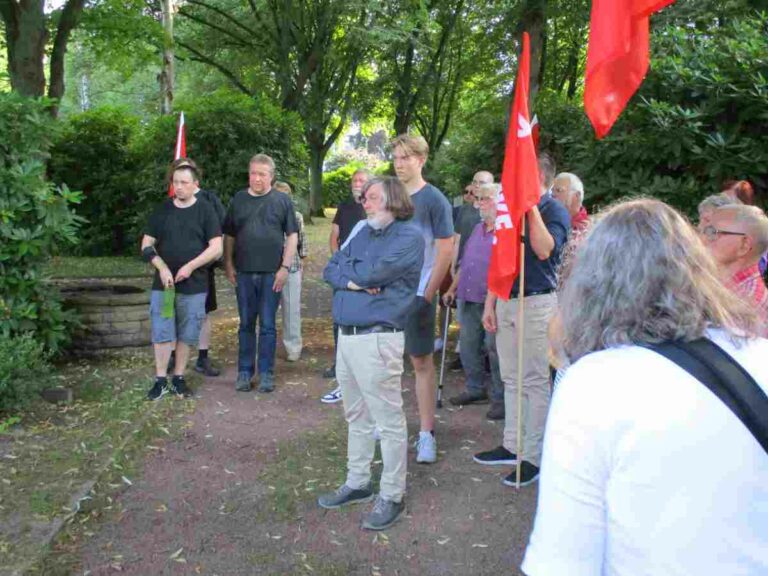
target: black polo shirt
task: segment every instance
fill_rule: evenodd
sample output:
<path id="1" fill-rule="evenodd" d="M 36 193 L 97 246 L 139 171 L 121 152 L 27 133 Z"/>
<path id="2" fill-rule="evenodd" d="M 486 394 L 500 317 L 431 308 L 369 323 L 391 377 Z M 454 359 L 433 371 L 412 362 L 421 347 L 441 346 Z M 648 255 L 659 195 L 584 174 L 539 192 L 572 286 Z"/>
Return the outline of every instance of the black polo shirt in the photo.
<path id="1" fill-rule="evenodd" d="M 336 214 L 332 223 L 339 226 L 339 232 L 338 245 L 341 246 L 346 240 L 354 227 L 358 222 L 367 217 L 362 204 L 355 201 L 351 195 L 347 200 L 338 205 Z"/>

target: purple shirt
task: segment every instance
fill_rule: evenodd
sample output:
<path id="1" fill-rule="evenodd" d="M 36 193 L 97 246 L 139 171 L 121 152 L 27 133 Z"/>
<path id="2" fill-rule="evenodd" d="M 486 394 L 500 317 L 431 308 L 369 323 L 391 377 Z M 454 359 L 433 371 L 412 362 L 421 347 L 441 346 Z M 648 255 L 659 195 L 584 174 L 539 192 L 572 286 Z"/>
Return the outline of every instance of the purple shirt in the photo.
<path id="1" fill-rule="evenodd" d="M 459 265 L 459 280 L 457 288 L 456 298 L 470 302 L 481 303 L 485 301 L 487 290 L 488 269 L 491 257 L 494 233 L 492 229 L 488 231 L 484 222 L 480 221 L 474 228 L 464 248 L 463 256 Z"/>

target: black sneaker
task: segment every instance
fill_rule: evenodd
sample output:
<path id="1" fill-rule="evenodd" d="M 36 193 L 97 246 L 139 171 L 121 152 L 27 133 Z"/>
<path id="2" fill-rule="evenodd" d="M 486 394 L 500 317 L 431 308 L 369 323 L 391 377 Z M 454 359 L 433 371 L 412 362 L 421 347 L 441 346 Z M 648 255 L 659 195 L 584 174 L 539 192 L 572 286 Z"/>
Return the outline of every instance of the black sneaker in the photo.
<path id="1" fill-rule="evenodd" d="M 540 468 L 523 459 L 520 465 L 520 486 L 526 486 L 536 481 L 539 476 Z M 516 480 L 517 470 L 515 470 L 501 481 L 505 485 L 513 487 L 517 487 Z"/>
<path id="2" fill-rule="evenodd" d="M 354 489 L 344 484 L 333 492 L 322 495 L 318 498 L 318 505 L 323 508 L 328 509 L 336 509 L 348 504 L 352 504 L 366 502 L 372 500 L 374 496 L 370 482 L 366 488 Z"/>
<path id="3" fill-rule="evenodd" d="M 487 403 L 489 399 L 485 391 L 479 394 L 466 391 L 450 398 L 449 401 L 452 405 L 461 406 L 477 403 Z"/>
<path id="4" fill-rule="evenodd" d="M 156 378 L 154 383 L 152 387 L 148 392 L 146 398 L 153 401 L 158 399 L 165 395 L 168 392 L 167 387 L 167 378 Z"/>
<path id="5" fill-rule="evenodd" d="M 505 406 L 503 402 L 493 402 L 490 408 L 486 414 L 486 419 L 496 421 L 505 419 Z"/>
<path id="6" fill-rule="evenodd" d="M 187 398 L 193 396 L 193 392 L 187 387 L 184 377 L 175 375 L 172 379 L 171 390 L 173 394 Z"/>
<path id="7" fill-rule="evenodd" d="M 502 446 L 495 448 L 495 449 L 475 454 L 473 458 L 474 461 L 479 464 L 495 466 L 502 465 L 517 465 L 517 456 Z"/>
<path id="8" fill-rule="evenodd" d="M 336 368 L 335 364 L 325 370 L 322 374 L 323 379 L 324 378 L 331 379 L 336 377 Z"/>
<path id="9" fill-rule="evenodd" d="M 457 356 L 448 366 L 448 370 L 455 372 L 462 371 L 463 367 L 460 356 Z"/>
<path id="10" fill-rule="evenodd" d="M 216 377 L 220 375 L 220 370 L 212 365 L 210 358 L 207 357 L 202 359 L 198 359 L 194 367 L 195 371 L 204 375 L 208 377 Z"/>
<path id="11" fill-rule="evenodd" d="M 369 530 L 383 530 L 388 528 L 396 522 L 403 512 L 405 508 L 405 501 L 396 502 L 388 500 L 378 496 L 373 508 L 369 514 L 364 519 L 362 523 L 362 527 Z"/>

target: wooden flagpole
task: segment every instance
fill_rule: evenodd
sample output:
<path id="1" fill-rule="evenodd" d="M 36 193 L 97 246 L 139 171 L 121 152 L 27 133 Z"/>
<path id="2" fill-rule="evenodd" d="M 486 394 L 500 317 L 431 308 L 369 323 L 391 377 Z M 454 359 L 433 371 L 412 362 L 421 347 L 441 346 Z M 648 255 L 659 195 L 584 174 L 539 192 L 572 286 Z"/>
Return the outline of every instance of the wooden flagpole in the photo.
<path id="1" fill-rule="evenodd" d="M 516 445 L 517 457 L 516 480 L 516 488 L 520 489 L 522 454 L 522 417 L 523 415 L 522 406 L 523 370 L 524 352 L 524 312 L 525 290 L 525 245 L 524 241 L 526 230 L 526 214 L 523 214 L 521 221 L 520 263 L 517 320 L 517 407 L 516 436 L 517 440 Z"/>

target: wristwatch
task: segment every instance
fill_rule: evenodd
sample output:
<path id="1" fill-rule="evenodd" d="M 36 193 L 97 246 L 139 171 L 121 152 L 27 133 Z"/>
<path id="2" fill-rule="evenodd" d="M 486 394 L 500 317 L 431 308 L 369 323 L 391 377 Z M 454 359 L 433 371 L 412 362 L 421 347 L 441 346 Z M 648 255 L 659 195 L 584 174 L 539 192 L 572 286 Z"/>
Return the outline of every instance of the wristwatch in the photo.
<path id="1" fill-rule="evenodd" d="M 290 267 L 283 264 L 282 263 L 280 267 L 285 269 L 286 271 L 290 272 Z"/>

